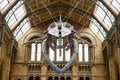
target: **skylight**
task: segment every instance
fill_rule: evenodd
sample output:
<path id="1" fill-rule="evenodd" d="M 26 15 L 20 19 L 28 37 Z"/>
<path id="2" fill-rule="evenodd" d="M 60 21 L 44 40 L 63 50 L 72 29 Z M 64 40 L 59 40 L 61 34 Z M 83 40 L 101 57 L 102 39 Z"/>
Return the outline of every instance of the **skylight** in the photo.
<path id="1" fill-rule="evenodd" d="M 95 15 L 99 18 L 106 24 L 108 29 L 110 29 L 112 27 L 112 23 L 113 23 L 115 19 L 111 12 L 110 12 L 100 1 L 96 7 L 96 9 L 94 15 Z"/>
<path id="2" fill-rule="evenodd" d="M 120 0 L 107 0 L 111 3 L 110 4 L 114 5 L 112 6 L 115 7 L 119 12 L 120 10 Z"/>
<path id="3" fill-rule="evenodd" d="M 15 28 L 14 35 L 17 40 L 21 38 L 23 34 L 27 32 L 27 31 L 30 27 L 30 23 L 28 18 L 24 19 L 16 29 Z"/>
<path id="4" fill-rule="evenodd" d="M 9 27 L 10 27 L 15 23 L 16 23 L 18 19 L 26 14 L 25 8 L 23 2 L 24 1 L 19 1 L 8 13 L 5 17 L 6 22 L 7 22 Z"/>
<path id="5" fill-rule="evenodd" d="M 9 5 L 9 1 L 7 0 L 0 0 L 0 11 L 4 9 L 5 8 L 8 3 Z"/>
<path id="6" fill-rule="evenodd" d="M 102 41 L 104 41 L 105 38 L 107 33 L 105 31 L 101 25 L 94 19 L 92 19 L 91 22 L 92 22 L 92 26 L 90 26 L 90 29 L 97 35 L 95 36 L 99 36 L 97 37 Z"/>

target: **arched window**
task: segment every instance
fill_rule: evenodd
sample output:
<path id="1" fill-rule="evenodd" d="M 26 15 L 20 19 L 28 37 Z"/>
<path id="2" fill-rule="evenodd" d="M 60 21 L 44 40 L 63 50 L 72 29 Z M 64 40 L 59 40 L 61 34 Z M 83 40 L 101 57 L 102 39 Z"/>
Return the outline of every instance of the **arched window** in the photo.
<path id="1" fill-rule="evenodd" d="M 57 75 L 54 79 L 54 80 L 58 80 L 58 79 Z"/>
<path id="2" fill-rule="evenodd" d="M 71 80 L 71 78 L 69 77 L 67 77 L 66 80 Z"/>
<path id="3" fill-rule="evenodd" d="M 82 77 L 80 77 L 79 80 L 84 80 L 84 78 Z"/>
<path id="4" fill-rule="evenodd" d="M 29 80 L 34 80 L 33 76 L 31 76 L 30 75 Z"/>
<path id="5" fill-rule="evenodd" d="M 36 75 L 35 80 L 40 80 L 40 78 L 41 77 L 37 76 Z"/>
<path id="6" fill-rule="evenodd" d="M 86 77 L 86 80 L 90 80 L 90 78 L 88 77 Z"/>
<path id="7" fill-rule="evenodd" d="M 50 76 L 49 78 L 48 76 L 48 80 L 52 80 L 54 79 Z"/>
<path id="8" fill-rule="evenodd" d="M 60 60 L 60 62 L 63 61 L 69 61 L 71 56 L 71 48 L 67 50 L 66 51 L 63 47 L 64 42 L 66 45 L 67 40 L 61 39 L 57 39 L 55 40 L 56 42 L 56 47 L 57 47 L 54 51 L 50 46 L 48 50 L 50 60 L 53 61 L 59 62 Z"/>
<path id="9" fill-rule="evenodd" d="M 19 79 L 15 79 L 18 80 L 23 80 L 23 78 L 17 78 Z"/>
<path id="10" fill-rule="evenodd" d="M 41 43 L 32 43 L 31 46 L 31 61 L 35 61 L 40 62 L 41 60 Z"/>
<path id="11" fill-rule="evenodd" d="M 84 44 L 80 43 L 79 46 L 79 51 L 78 58 L 79 62 L 89 62 L 89 45 L 86 43 L 82 43 Z"/>
<path id="12" fill-rule="evenodd" d="M 61 77 L 60 80 L 65 80 L 65 78 L 63 77 Z"/>

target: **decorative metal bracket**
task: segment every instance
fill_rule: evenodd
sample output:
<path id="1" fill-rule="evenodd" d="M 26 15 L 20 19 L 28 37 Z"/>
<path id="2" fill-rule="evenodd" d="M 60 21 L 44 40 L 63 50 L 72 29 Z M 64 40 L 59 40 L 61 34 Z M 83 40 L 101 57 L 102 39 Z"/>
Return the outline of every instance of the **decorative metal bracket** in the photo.
<path id="1" fill-rule="evenodd" d="M 10 55 L 12 56 L 13 55 L 12 51 L 13 51 L 14 42 L 15 40 L 14 36 L 11 36 L 10 45 Z"/>
<path id="2" fill-rule="evenodd" d="M 115 19 L 113 27 L 114 29 L 116 41 L 116 44 L 119 44 L 119 38 L 118 33 L 119 35 L 118 30 L 118 21 L 116 20 Z"/>
<path id="3" fill-rule="evenodd" d="M 2 18 L 2 27 L 1 34 L 0 38 L 1 36 L 0 43 L 0 44 L 3 43 L 4 38 L 5 30 L 7 26 L 7 25 L 6 21 Z"/>
<path id="4" fill-rule="evenodd" d="M 109 39 L 107 37 L 105 41 L 107 48 L 107 53 L 106 57 L 108 57 L 110 54 L 109 43 Z"/>

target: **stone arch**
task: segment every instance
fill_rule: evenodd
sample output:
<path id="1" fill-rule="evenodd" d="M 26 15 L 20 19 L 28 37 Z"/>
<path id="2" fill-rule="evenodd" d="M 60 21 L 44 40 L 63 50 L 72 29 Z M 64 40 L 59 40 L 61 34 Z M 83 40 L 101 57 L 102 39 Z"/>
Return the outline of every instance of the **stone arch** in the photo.
<path id="1" fill-rule="evenodd" d="M 84 80 L 84 77 L 79 77 L 79 80 Z"/>
<path id="2" fill-rule="evenodd" d="M 93 45 L 97 45 L 97 42 L 95 38 L 89 33 L 83 32 L 84 33 L 80 33 L 79 36 L 80 37 L 85 37 L 89 39 L 90 39 L 90 40 L 92 44 Z"/>
<path id="3" fill-rule="evenodd" d="M 67 77 L 66 80 L 71 80 L 71 77 Z"/>
<path id="4" fill-rule="evenodd" d="M 41 37 L 40 33 L 38 32 L 33 32 L 29 34 L 25 37 L 24 42 L 25 43 L 30 40 L 30 38 L 34 37 L 35 36 Z"/>
<path id="5" fill-rule="evenodd" d="M 31 76 L 30 75 L 29 80 L 34 80 L 34 78 L 35 77 Z"/>
<path id="6" fill-rule="evenodd" d="M 65 80 L 65 78 L 63 76 L 59 79 L 61 80 Z"/>
<path id="7" fill-rule="evenodd" d="M 51 76 L 49 76 L 47 80 L 53 80 L 53 77 Z"/>
<path id="8" fill-rule="evenodd" d="M 89 76 L 88 78 L 87 76 L 85 80 L 90 80 Z"/>
<path id="9" fill-rule="evenodd" d="M 79 37 L 82 38 L 82 36 L 84 40 L 84 37 L 88 38 L 91 43 L 89 44 L 91 45 L 89 49 L 89 53 L 92 53 L 89 55 L 89 59 L 92 63 L 95 59 L 95 55 L 96 51 L 95 48 L 97 45 L 97 41 L 95 37 L 91 34 L 86 32 L 83 32 L 79 34 Z M 92 47 L 91 48 L 91 46 L 92 46 Z"/>
<path id="10" fill-rule="evenodd" d="M 58 80 L 60 79 L 56 76 L 55 75 L 54 80 Z"/>
<path id="11" fill-rule="evenodd" d="M 41 77 L 37 76 L 36 75 L 35 80 L 40 80 L 40 78 Z"/>

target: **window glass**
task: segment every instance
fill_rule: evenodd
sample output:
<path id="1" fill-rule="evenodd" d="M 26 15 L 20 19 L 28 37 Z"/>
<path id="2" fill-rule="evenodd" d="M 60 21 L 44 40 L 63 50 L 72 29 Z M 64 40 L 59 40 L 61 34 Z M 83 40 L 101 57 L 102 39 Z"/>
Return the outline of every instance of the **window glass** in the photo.
<path id="1" fill-rule="evenodd" d="M 70 56 L 71 52 L 70 53 L 71 49 L 70 49 L 66 51 L 65 52 L 65 61 L 69 61 L 70 59 L 70 58 L 71 54 Z"/>
<path id="2" fill-rule="evenodd" d="M 57 61 L 63 61 L 63 49 L 56 49 L 56 55 Z"/>
<path id="3" fill-rule="evenodd" d="M 54 61 L 55 57 L 54 59 L 55 55 L 55 53 L 49 46 L 49 57 L 51 61 Z"/>
<path id="4" fill-rule="evenodd" d="M 99 18 L 103 19 L 106 13 L 99 7 L 97 7 L 97 9 L 96 13 Z"/>
<path id="5" fill-rule="evenodd" d="M 26 20 L 25 18 L 15 30 L 14 33 L 15 38 L 18 40 L 20 39 L 23 34 L 27 32 L 30 27 L 30 23 L 28 18 L 26 18 Z"/>
<path id="6" fill-rule="evenodd" d="M 63 48 L 60 48 L 56 49 L 56 57 L 57 59 L 55 60 L 59 61 L 63 61 Z M 57 46 L 62 46 L 63 44 L 63 39 L 57 39 Z"/>
<path id="7" fill-rule="evenodd" d="M 8 0 L 0 0 L 0 11 L 6 7 L 7 4 L 8 6 L 9 2 Z"/>
<path id="8" fill-rule="evenodd" d="M 25 3 L 21 0 L 8 12 L 8 13 L 5 17 L 6 22 L 7 22 L 9 27 L 10 27 L 14 24 L 16 23 L 19 18 L 20 17 L 24 16 L 26 14 L 25 9 L 25 7 L 23 3 Z"/>
<path id="9" fill-rule="evenodd" d="M 23 5 L 21 6 L 14 12 L 16 16 L 17 20 L 20 16 L 21 18 L 21 15 L 25 13 L 24 6 Z"/>
<path id="10" fill-rule="evenodd" d="M 10 26 L 13 25 L 16 21 L 16 17 L 13 15 L 12 15 L 8 22 L 9 27 Z"/>
<path id="11" fill-rule="evenodd" d="M 112 4 L 113 8 L 114 6 L 119 12 L 120 10 L 120 0 L 107 0 L 111 3 L 109 4 Z"/>
<path id="12" fill-rule="evenodd" d="M 37 61 L 40 61 L 41 59 L 41 44 L 39 42 L 37 45 Z"/>
<path id="13" fill-rule="evenodd" d="M 111 28 L 113 23 L 115 19 L 111 12 L 100 2 L 98 2 L 98 5 L 96 7 L 94 15 L 95 15 L 105 23 L 106 24 L 105 28 L 107 25 L 107 27 L 110 31 L 110 27 Z"/>
<path id="14" fill-rule="evenodd" d="M 81 44 L 79 44 L 79 61 L 82 62 L 83 60 L 83 45 Z"/>
<path id="15" fill-rule="evenodd" d="M 84 61 L 87 62 L 89 61 L 89 54 L 88 56 L 89 53 L 88 48 L 88 44 L 84 44 Z"/>
<path id="16" fill-rule="evenodd" d="M 94 33 L 95 33 L 98 38 L 103 42 L 105 38 L 107 33 L 105 31 L 101 25 L 94 19 L 91 20 L 92 24 L 90 27 L 90 28 L 93 32 Z"/>
<path id="17" fill-rule="evenodd" d="M 35 57 L 36 49 L 36 45 L 37 44 L 33 43 L 32 43 L 31 47 L 32 45 L 31 50 L 31 61 L 35 61 Z"/>

